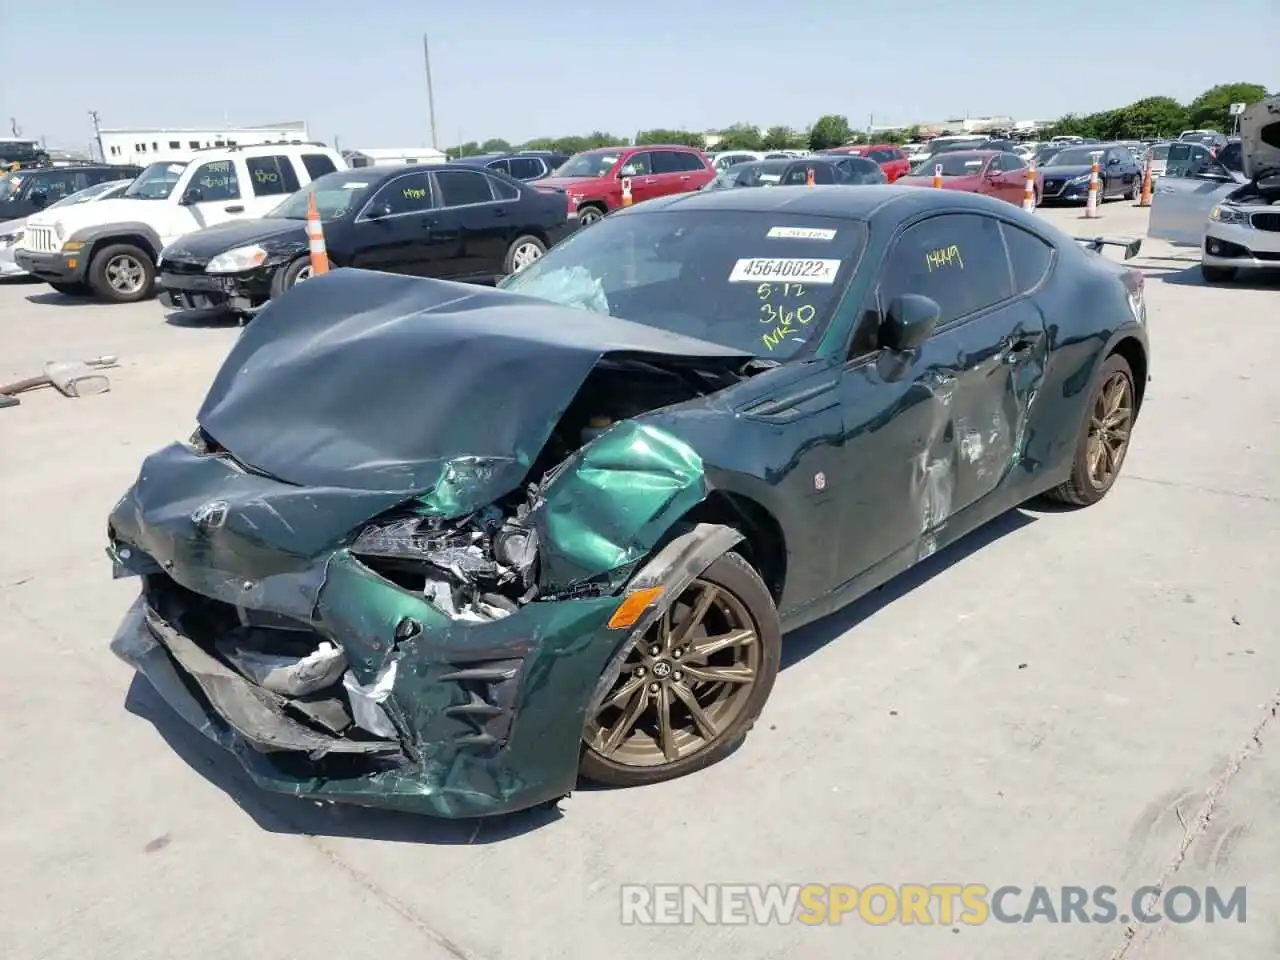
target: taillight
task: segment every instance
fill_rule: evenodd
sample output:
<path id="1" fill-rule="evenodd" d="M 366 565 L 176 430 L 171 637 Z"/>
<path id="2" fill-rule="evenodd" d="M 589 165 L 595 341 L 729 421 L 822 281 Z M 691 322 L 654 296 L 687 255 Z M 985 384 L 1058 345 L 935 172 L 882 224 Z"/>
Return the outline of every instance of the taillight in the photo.
<path id="1" fill-rule="evenodd" d="M 1147 312 L 1145 304 L 1145 276 L 1137 269 L 1127 269 L 1122 280 L 1126 287 L 1128 304 L 1135 319 L 1141 324 L 1145 326 L 1147 322 Z"/>

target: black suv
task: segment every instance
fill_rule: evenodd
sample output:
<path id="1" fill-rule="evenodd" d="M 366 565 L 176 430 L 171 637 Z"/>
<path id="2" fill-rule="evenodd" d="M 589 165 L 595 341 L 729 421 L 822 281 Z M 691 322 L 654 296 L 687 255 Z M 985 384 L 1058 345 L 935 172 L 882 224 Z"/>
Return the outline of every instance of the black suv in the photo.
<path id="1" fill-rule="evenodd" d="M 27 217 L 70 194 L 103 182 L 134 178 L 141 172 L 138 166 L 94 164 L 90 165 L 26 168 L 0 176 L 0 222 Z"/>
<path id="2" fill-rule="evenodd" d="M 554 153 L 549 151 L 523 151 L 512 153 L 479 155 L 460 158 L 451 162 L 455 164 L 498 171 L 522 182 L 532 182 L 549 176 L 561 165 L 569 159 L 568 155 Z"/>

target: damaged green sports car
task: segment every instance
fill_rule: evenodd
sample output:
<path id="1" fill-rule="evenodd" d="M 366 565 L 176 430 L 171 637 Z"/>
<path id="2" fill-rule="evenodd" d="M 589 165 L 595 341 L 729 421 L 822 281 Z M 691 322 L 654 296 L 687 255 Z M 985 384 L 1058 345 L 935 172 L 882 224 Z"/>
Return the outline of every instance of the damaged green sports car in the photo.
<path id="1" fill-rule="evenodd" d="M 1042 492 L 1081 506 L 1103 498 L 1120 472 L 1148 376 L 1142 275 L 1082 244 L 1007 203 L 952 191 L 839 186 L 689 194 L 642 203 L 582 230 L 494 290 L 345 268 L 296 286 L 248 325 L 207 392 L 193 437 L 152 454 L 108 521 L 109 550 L 117 576 L 140 576 L 143 588 L 112 644 L 190 724 L 233 753 L 260 786 L 293 795 L 458 817 L 498 814 L 561 799 L 581 777 L 615 786 L 661 781 L 699 769 L 729 754 L 759 716 L 778 674 L 783 633 L 837 609 L 996 515 Z"/>

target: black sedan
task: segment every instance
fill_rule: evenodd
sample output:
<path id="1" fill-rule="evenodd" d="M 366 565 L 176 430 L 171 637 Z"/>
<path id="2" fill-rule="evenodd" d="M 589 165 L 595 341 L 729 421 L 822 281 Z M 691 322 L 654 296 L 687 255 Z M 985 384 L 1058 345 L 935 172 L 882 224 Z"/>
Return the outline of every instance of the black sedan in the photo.
<path id="1" fill-rule="evenodd" d="M 208 390 L 194 435 L 151 454 L 106 524 L 116 575 L 140 577 L 141 591 L 111 645 L 193 726 L 228 751 L 260 786 L 284 794 L 458 817 L 503 813 L 563 798 L 581 777 L 616 786 L 668 781 L 730 756 L 752 729 L 779 677 L 783 635 L 846 605 L 1037 493 L 1080 507 L 1101 501 L 1118 479 L 1147 384 L 1148 347 L 1142 273 L 1094 253 L 1042 219 L 987 196 L 907 187 L 795 186 L 662 196 L 612 213 L 492 289 L 346 269 L 309 281 L 277 300 L 240 337 Z M 831 734 L 800 713 L 788 736 L 819 740 Z M 937 732 L 903 726 L 895 734 L 905 742 Z M 809 696 L 848 697 L 821 686 Z"/>
<path id="2" fill-rule="evenodd" d="M 1123 197 L 1137 201 L 1141 192 L 1143 172 L 1141 164 L 1126 145 L 1116 143 L 1099 143 L 1064 148 L 1048 158 L 1040 169 L 1044 177 L 1042 204 L 1087 202 L 1089 181 L 1095 156 L 1099 163 L 1099 181 L 1098 202 L 1112 197 Z"/>
<path id="3" fill-rule="evenodd" d="M 321 220 L 330 264 L 459 281 L 487 283 L 530 264 L 575 227 L 564 194 L 539 192 L 497 172 L 437 164 L 406 167 L 370 167 L 327 174 L 293 195 L 262 219 L 229 222 L 184 235 L 160 253 L 161 302 L 174 309 L 227 309 L 247 316 L 312 273 L 305 227 L 309 196 L 314 195 Z"/>
<path id="4" fill-rule="evenodd" d="M 841 155 L 815 155 L 801 159 L 792 158 L 743 162 L 726 168 L 700 190 L 707 191 L 744 187 L 803 185 L 812 177 L 814 185 L 847 184 L 871 185 L 887 183 L 887 178 L 877 163 L 858 156 Z"/>
<path id="5" fill-rule="evenodd" d="M 500 153 L 463 157 L 452 161 L 453 164 L 497 171 L 523 182 L 531 182 L 551 176 L 555 170 L 569 159 L 568 155 L 547 151 L 522 151 L 513 153 Z"/>

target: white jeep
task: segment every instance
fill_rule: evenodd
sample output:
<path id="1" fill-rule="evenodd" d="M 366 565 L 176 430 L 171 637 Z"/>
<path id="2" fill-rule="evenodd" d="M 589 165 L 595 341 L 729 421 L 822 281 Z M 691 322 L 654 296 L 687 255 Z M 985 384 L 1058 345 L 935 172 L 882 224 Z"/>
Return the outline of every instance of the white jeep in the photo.
<path id="1" fill-rule="evenodd" d="M 194 159 L 157 162 L 145 168 L 120 198 L 39 212 L 27 220 L 25 234 L 13 254 L 21 268 L 66 295 L 94 294 L 110 302 L 134 302 L 153 295 L 159 251 L 182 235 L 222 222 L 263 216 L 289 195 L 320 176 L 348 166 L 335 150 L 318 143 L 271 143 L 200 151 Z"/>

